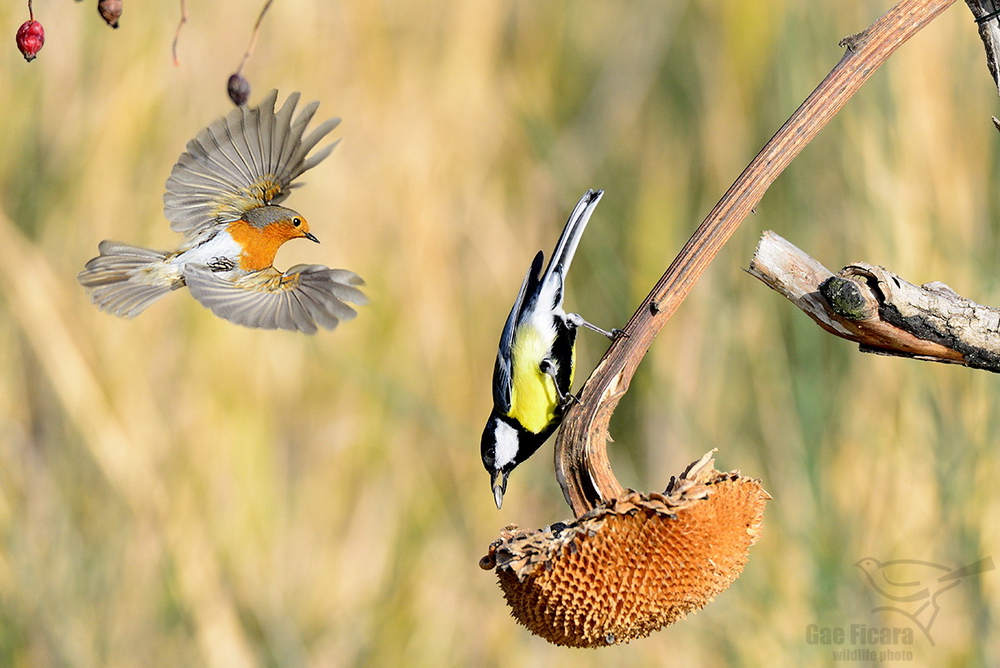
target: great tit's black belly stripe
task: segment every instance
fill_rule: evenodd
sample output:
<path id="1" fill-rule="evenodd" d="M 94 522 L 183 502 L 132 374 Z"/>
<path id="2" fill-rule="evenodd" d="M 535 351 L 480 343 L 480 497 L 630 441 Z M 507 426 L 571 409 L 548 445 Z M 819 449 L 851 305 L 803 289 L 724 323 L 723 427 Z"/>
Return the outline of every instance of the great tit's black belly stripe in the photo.
<path id="1" fill-rule="evenodd" d="M 557 335 L 551 349 L 551 357 L 558 362 L 556 381 L 557 386 L 564 395 L 570 393 L 573 380 L 575 361 L 575 343 L 577 328 L 569 324 L 562 318 L 556 317 L 554 321 Z"/>

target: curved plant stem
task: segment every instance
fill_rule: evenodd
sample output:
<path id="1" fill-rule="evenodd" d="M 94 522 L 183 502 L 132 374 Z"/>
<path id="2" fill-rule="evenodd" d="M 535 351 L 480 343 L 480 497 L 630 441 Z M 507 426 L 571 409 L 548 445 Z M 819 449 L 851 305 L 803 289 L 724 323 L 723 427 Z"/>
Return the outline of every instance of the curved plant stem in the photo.
<path id="1" fill-rule="evenodd" d="M 896 49 L 956 1 L 952 0 L 902 0 L 864 31 L 840 41 L 847 50 L 840 61 L 762 149 L 707 216 L 624 328 L 625 336 L 615 340 L 581 391 L 581 402 L 568 411 L 555 446 L 557 480 L 577 517 L 602 502 L 620 496 L 623 490 L 613 473 L 607 455 L 608 427 L 612 413 L 627 389 L 638 365 L 654 339 L 691 290 L 703 271 L 780 173 Z"/>
<path id="2" fill-rule="evenodd" d="M 179 61 L 177 53 L 177 49 L 181 32 L 188 19 L 188 16 L 186 8 L 186 0 L 180 0 L 180 18 L 175 33 L 171 48 L 173 61 L 174 66 L 179 66 Z"/>
<path id="3" fill-rule="evenodd" d="M 236 71 L 236 74 L 241 74 L 243 69 L 254 50 L 260 32 L 262 20 L 272 4 L 273 0 L 266 0 L 258 17 L 251 35 L 248 47 Z"/>

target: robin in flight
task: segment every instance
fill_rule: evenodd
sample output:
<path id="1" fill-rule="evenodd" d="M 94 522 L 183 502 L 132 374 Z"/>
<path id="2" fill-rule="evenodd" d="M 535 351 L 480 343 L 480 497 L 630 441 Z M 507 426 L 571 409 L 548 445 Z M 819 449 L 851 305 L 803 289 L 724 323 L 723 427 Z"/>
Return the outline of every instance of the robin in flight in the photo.
<path id="1" fill-rule="evenodd" d="M 275 89 L 255 108 L 240 107 L 202 130 L 187 146 L 165 183 L 164 212 L 174 231 L 183 234 L 184 242 L 174 251 L 157 251 L 109 241 L 99 243 L 100 255 L 90 260 L 77 278 L 100 309 L 130 319 L 170 292 L 186 285 L 195 299 L 222 318 L 250 328 L 293 330 L 311 334 L 320 326 L 329 329 L 357 314 L 348 303 L 363 304 L 368 300 L 358 288 L 364 281 L 351 271 L 304 263 L 282 272 L 272 267 L 277 250 L 288 240 L 302 238 L 318 243 L 303 215 L 280 205 L 298 184 L 293 181 L 331 154 L 336 142 L 307 157 L 311 150 L 340 123 L 338 118 L 329 120 L 302 137 L 319 104 L 311 102 L 292 120 L 300 93 L 292 93 L 277 112 Z"/>

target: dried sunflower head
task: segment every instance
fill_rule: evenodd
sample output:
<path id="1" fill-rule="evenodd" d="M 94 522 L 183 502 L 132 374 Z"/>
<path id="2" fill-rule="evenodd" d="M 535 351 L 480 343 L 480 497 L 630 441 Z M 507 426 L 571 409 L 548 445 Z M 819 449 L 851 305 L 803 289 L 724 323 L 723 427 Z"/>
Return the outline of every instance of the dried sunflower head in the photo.
<path id="1" fill-rule="evenodd" d="M 738 472 L 722 473 L 714 469 L 710 452 L 671 482 L 664 494 L 628 492 L 621 498 L 609 501 L 574 520 L 527 532 L 508 526 L 479 564 L 485 569 L 495 569 L 513 616 L 529 630 L 557 645 L 593 647 L 622 643 L 645 636 L 704 606 L 738 577 L 748 558 L 748 551 L 759 535 L 765 501 L 770 498 L 758 481 L 741 476 Z"/>

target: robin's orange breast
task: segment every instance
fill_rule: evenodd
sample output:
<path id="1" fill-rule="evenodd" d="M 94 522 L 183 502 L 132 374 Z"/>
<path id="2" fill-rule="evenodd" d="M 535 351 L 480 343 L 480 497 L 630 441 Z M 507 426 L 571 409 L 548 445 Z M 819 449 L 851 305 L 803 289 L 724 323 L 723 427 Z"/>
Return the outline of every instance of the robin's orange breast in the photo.
<path id="1" fill-rule="evenodd" d="M 281 245 L 288 240 L 287 234 L 283 234 L 277 225 L 269 225 L 259 228 L 243 220 L 238 220 L 228 225 L 227 230 L 231 237 L 243 248 L 239 260 L 239 267 L 246 271 L 258 271 L 272 266 L 277 252 Z"/>

